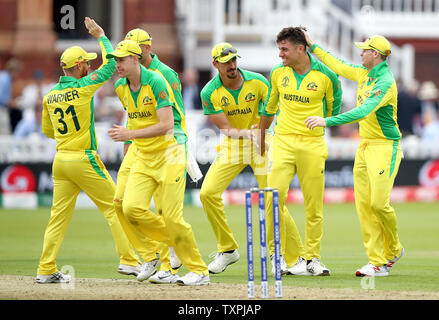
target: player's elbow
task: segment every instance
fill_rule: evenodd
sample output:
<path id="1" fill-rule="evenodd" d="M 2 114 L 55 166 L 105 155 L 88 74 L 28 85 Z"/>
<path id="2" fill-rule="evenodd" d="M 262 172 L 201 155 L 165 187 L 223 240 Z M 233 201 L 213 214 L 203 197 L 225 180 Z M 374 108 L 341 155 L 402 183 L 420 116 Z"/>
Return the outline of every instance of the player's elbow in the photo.
<path id="1" fill-rule="evenodd" d="M 174 130 L 174 122 L 172 120 L 168 120 L 163 122 L 161 128 L 162 134 L 173 134 Z"/>

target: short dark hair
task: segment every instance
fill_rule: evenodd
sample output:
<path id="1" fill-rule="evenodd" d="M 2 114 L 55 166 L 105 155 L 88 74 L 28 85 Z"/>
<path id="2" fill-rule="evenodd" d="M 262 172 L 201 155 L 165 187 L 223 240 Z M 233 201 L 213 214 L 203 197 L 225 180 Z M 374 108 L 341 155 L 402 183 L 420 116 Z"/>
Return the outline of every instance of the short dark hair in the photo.
<path id="1" fill-rule="evenodd" d="M 305 27 L 300 26 L 298 27 L 288 27 L 284 28 L 278 33 L 276 42 L 278 43 L 284 40 L 287 40 L 294 44 L 296 44 L 303 45 L 306 50 L 307 44 L 307 43 L 304 35 L 302 31 L 302 30 L 307 31 Z"/>

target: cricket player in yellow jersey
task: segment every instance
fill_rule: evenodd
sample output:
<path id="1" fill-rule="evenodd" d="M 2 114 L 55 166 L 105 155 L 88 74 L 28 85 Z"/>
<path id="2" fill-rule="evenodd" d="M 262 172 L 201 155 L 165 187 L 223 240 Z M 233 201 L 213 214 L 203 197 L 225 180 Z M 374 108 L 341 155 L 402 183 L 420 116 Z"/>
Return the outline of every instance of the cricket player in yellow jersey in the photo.
<path id="1" fill-rule="evenodd" d="M 138 44 L 142 51 L 142 57 L 139 62 L 146 68 L 156 72 L 163 76 L 166 82 L 170 100 L 174 105 L 173 111 L 174 119 L 174 135 L 178 144 L 186 144 L 187 140 L 187 131 L 185 123 L 185 116 L 181 91 L 181 86 L 177 73 L 158 59 L 157 55 L 151 53 L 152 38 L 145 30 L 137 28 L 128 32 L 125 39 L 134 41 Z M 144 244 L 139 246 L 134 246 L 137 252 L 142 256 L 144 263 L 137 278 L 140 282 L 147 279 L 154 283 L 174 283 L 178 277 L 177 271 L 181 264 L 172 247 L 168 251 L 168 247 L 147 237 L 139 240 Z M 119 218 L 123 224 L 125 219 L 122 210 L 122 201 L 129 173 L 132 166 L 135 160 L 136 148 L 130 148 L 131 141 L 126 141 L 124 145 L 124 159 L 118 172 L 115 199 L 115 205 Z M 157 213 L 161 214 L 160 195 L 157 191 L 153 196 Z M 160 270 L 156 273 L 156 269 L 159 263 L 161 263 Z M 186 178 L 179 181 L 182 184 L 186 184 Z"/>
<path id="2" fill-rule="evenodd" d="M 268 156 L 261 157 L 254 147 L 251 140 L 252 136 L 251 132 L 258 124 L 263 105 L 268 93 L 268 80 L 260 74 L 244 70 L 237 67 L 237 50 L 230 43 L 219 43 L 212 50 L 213 66 L 218 70 L 218 74 L 208 82 L 201 92 L 201 96 L 204 112 L 209 118 L 221 131 L 225 138 L 218 147 L 218 156 L 209 169 L 203 182 L 200 193 L 200 199 L 217 240 L 217 253 L 214 259 L 208 266 L 209 272 L 214 274 L 223 272 L 227 266 L 239 260 L 238 245 L 227 222 L 222 195 L 230 183 L 246 166 L 251 165 L 260 189 L 267 187 L 266 176 L 268 165 Z"/>
<path id="3" fill-rule="evenodd" d="M 390 203 L 390 195 L 399 167 L 402 155 L 400 145 L 401 136 L 397 122 L 397 89 L 394 77 L 386 61 L 391 52 L 391 46 L 388 40 L 382 36 L 372 36 L 364 42 L 356 42 L 355 45 L 361 49 L 362 65 L 354 65 L 345 63 L 324 50 L 312 41 L 308 34 L 304 32 L 308 44 L 316 56 L 336 73 L 351 80 L 358 82 L 357 97 L 357 107 L 338 116 L 311 117 L 306 120 L 307 127 L 312 130 L 355 122 L 359 122 L 359 132 L 361 141 L 357 151 L 353 170 L 355 201 L 362 231 L 364 246 L 369 259 L 369 263 L 356 271 L 356 276 L 387 276 L 394 263 L 400 259 L 404 253 L 404 249 L 400 242 L 397 230 L 397 221 L 395 212 Z"/>
<path id="4" fill-rule="evenodd" d="M 298 275 L 330 275 L 330 271 L 321 263 L 320 251 L 323 232 L 323 208 L 325 161 L 328 153 L 324 137 L 324 130 L 311 131 L 305 127 L 304 120 L 311 115 L 325 116 L 339 114 L 341 106 L 341 89 L 337 75 L 307 52 L 305 39 L 300 28 L 289 27 L 283 29 L 277 36 L 277 44 L 280 51 L 279 55 L 283 62 L 272 69 L 270 77 L 270 91 L 260 123 L 261 135 L 261 150 L 265 145 L 265 131 L 269 126 L 275 114 L 280 111 L 277 119 L 273 144 L 273 166 L 268 175 L 268 187 L 279 189 L 280 226 L 281 230 L 281 246 L 286 256 L 295 256 L 296 263 L 288 269 L 289 274 Z M 298 230 L 285 205 L 287 195 L 291 181 L 297 172 L 304 198 L 306 214 L 305 247 L 303 246 Z M 267 207 L 267 212 L 272 212 L 272 196 L 268 195 L 269 203 Z M 287 238 L 286 229 L 289 233 Z"/>
<path id="5" fill-rule="evenodd" d="M 97 57 L 96 53 L 88 53 L 80 47 L 75 46 L 65 50 L 60 59 L 65 76 L 60 77 L 60 81 L 43 99 L 42 131 L 49 137 L 57 141 L 57 151 L 53 163 L 53 178 L 54 182 L 53 201 L 50 219 L 45 233 L 43 250 L 35 282 L 42 283 L 69 282 L 71 275 L 64 275 L 58 271 L 55 261 L 73 213 L 78 194 L 82 190 L 91 198 L 106 218 L 112 232 L 120 260 L 119 273 L 130 274 L 136 270 L 140 261 L 133 251 L 117 217 L 113 204 L 113 197 L 115 190 L 115 185 L 96 152 L 98 145 L 95 134 L 93 110 L 93 95 L 113 74 L 115 70 L 115 63 L 114 59 L 107 60 L 106 53 L 113 50 L 112 46 L 101 27 L 93 20 L 87 17 L 84 22 L 90 34 L 97 38 L 101 47 L 103 63 L 99 69 L 88 75 L 89 69 L 89 61 Z"/>
<path id="6" fill-rule="evenodd" d="M 116 125 L 108 131 L 110 136 L 114 141 L 134 141 L 130 148 L 135 148 L 135 160 L 131 167 L 124 194 L 122 206 L 123 213 L 130 223 L 131 232 L 126 233 L 132 242 L 131 237 L 133 233 L 164 243 L 175 248 L 176 253 L 190 272 L 175 282 L 180 285 L 204 285 L 210 282 L 208 270 L 200 255 L 191 226 L 183 220 L 184 185 L 178 182 L 186 177 L 186 152 L 184 144 L 177 144 L 173 131 L 174 127 L 173 104 L 169 99 L 169 94 L 165 79 L 159 73 L 148 70 L 140 64 L 142 52 L 138 44 L 132 40 L 123 40 L 108 57 L 115 57 L 117 71 L 120 77 L 115 86 L 116 92 L 128 114 L 130 120 L 128 128 Z M 149 210 L 151 199 L 156 190 L 166 201 L 161 201 L 162 215 L 157 215 Z"/>

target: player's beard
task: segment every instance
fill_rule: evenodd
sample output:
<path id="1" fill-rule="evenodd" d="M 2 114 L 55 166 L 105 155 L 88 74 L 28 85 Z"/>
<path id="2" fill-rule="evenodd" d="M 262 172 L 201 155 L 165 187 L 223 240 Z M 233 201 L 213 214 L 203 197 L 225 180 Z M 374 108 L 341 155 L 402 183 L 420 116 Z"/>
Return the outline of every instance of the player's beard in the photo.
<path id="1" fill-rule="evenodd" d="M 231 79 L 236 79 L 238 75 L 237 69 L 230 69 L 232 70 L 228 70 L 227 75 L 228 78 Z M 233 73 L 229 73 L 232 71 L 233 71 Z"/>

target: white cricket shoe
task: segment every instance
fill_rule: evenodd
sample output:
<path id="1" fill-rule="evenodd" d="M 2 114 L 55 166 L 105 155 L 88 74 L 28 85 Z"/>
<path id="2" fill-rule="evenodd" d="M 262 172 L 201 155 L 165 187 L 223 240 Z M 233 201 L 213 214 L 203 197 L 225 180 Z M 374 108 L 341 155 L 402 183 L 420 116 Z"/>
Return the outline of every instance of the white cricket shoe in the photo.
<path id="1" fill-rule="evenodd" d="M 240 256 L 237 249 L 236 249 L 232 251 L 234 252 L 228 253 L 224 252 L 218 253 L 216 254 L 214 259 L 208 266 L 209 273 L 215 274 L 223 272 L 227 267 L 228 266 L 238 261 L 240 257 Z"/>
<path id="2" fill-rule="evenodd" d="M 162 270 L 159 270 L 159 271 L 149 278 L 148 281 L 152 283 L 159 284 L 174 284 L 179 279 L 179 275 L 177 274 L 172 274 L 171 270 L 166 271 Z"/>
<path id="3" fill-rule="evenodd" d="M 58 272 L 55 273 L 50 275 L 37 275 L 36 279 L 35 280 L 36 283 L 69 283 L 71 280 L 71 276 L 69 275 L 65 275 L 58 271 Z"/>
<path id="4" fill-rule="evenodd" d="M 137 277 L 140 271 L 140 265 L 134 266 L 127 265 L 123 264 L 120 264 L 117 271 L 118 271 L 118 273 L 125 275 L 132 275 Z"/>
<path id="5" fill-rule="evenodd" d="M 388 276 L 389 272 L 385 265 L 380 267 L 374 265 L 369 263 L 356 271 L 356 275 L 357 277 L 372 276 Z"/>
<path id="6" fill-rule="evenodd" d="M 193 286 L 206 285 L 210 283 L 210 278 L 208 274 L 207 275 L 201 274 L 201 275 L 194 272 L 190 272 L 183 277 L 179 277 L 176 281 L 177 285 L 186 286 Z"/>
<path id="7" fill-rule="evenodd" d="M 312 260 L 308 262 L 306 267 L 307 271 L 311 273 L 314 276 L 329 276 L 330 274 L 330 270 L 324 266 L 324 264 L 317 258 L 313 258 Z"/>
<path id="8" fill-rule="evenodd" d="M 296 263 L 292 267 L 287 269 L 289 275 L 303 275 L 307 276 L 312 275 L 310 274 L 312 273 L 308 272 L 307 267 L 306 260 L 301 257 L 299 257 Z"/>
<path id="9" fill-rule="evenodd" d="M 182 266 L 182 262 L 181 261 L 176 254 L 174 249 L 173 247 L 169 247 L 170 257 L 170 264 L 172 269 L 177 269 L 181 267 Z"/>
<path id="10" fill-rule="evenodd" d="M 288 270 L 286 262 L 283 256 L 281 254 L 280 258 L 281 270 L 281 275 L 284 275 L 288 273 Z M 272 267 L 271 272 L 274 277 L 275 275 L 275 256 L 274 254 L 270 256 L 271 263 Z"/>
<path id="11" fill-rule="evenodd" d="M 160 264 L 160 260 L 159 259 L 155 259 L 153 260 L 142 264 L 139 274 L 137 276 L 137 280 L 141 282 L 149 278 L 155 273 L 157 268 Z"/>
<path id="12" fill-rule="evenodd" d="M 390 271 L 393 266 L 397 261 L 401 259 L 405 252 L 404 247 L 403 247 L 399 256 L 394 258 L 394 259 L 388 261 L 388 263 L 386 265 L 387 270 Z"/>

